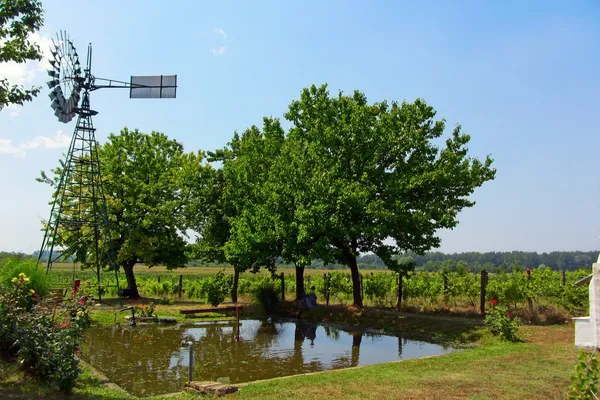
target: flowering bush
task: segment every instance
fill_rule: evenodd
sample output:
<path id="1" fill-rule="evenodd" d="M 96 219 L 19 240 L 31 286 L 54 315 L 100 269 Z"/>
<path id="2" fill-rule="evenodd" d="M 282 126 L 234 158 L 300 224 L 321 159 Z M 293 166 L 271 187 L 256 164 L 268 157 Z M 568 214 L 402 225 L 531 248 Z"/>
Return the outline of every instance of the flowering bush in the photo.
<path id="1" fill-rule="evenodd" d="M 151 302 L 147 305 L 142 304 L 137 306 L 137 312 L 138 310 L 140 316 L 143 317 L 151 317 L 155 316 L 153 314 L 156 307 L 153 302 Z"/>
<path id="2" fill-rule="evenodd" d="M 91 320 L 89 312 L 90 308 L 94 305 L 94 301 L 90 296 L 86 296 L 82 295 L 78 299 L 74 305 L 71 310 L 71 316 L 75 324 L 81 329 L 89 327 L 91 324 Z"/>
<path id="3" fill-rule="evenodd" d="M 82 328 L 89 325 L 88 306 L 91 301 L 86 298 L 54 299 L 44 298 L 29 287 L 30 279 L 23 272 L 10 279 L 10 286 L 0 288 L 0 349 L 2 355 L 16 357 L 21 366 L 32 375 L 63 391 L 71 391 L 80 372 L 76 355 L 82 335 Z"/>
<path id="4" fill-rule="evenodd" d="M 485 321 L 485 325 L 490 329 L 491 333 L 504 339 L 513 342 L 519 340 L 518 333 L 520 323 L 520 319 L 510 314 L 506 306 L 499 304 L 497 300 L 489 300 L 492 305 L 492 310 L 486 314 Z"/>

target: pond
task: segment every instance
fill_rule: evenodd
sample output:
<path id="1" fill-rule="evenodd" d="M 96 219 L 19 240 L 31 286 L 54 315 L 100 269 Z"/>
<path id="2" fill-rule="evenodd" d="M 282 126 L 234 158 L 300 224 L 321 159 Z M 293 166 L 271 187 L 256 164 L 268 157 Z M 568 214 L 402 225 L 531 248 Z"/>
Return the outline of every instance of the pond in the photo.
<path id="1" fill-rule="evenodd" d="M 194 341 L 194 380 L 222 381 L 234 384 L 251 381 L 318 371 L 360 366 L 448 353 L 455 350 L 451 347 L 393 336 L 389 336 L 356 328 L 309 323 L 301 321 L 270 322 L 255 320 L 243 320 L 240 324 L 240 341 L 236 340 L 236 321 L 223 321 L 188 323 L 172 326 L 96 327 L 86 330 L 85 339 L 81 349 L 83 359 L 108 376 L 112 381 L 136 396 L 147 396 L 181 391 L 188 376 L 188 348 L 181 347 L 182 340 L 190 338 Z"/>

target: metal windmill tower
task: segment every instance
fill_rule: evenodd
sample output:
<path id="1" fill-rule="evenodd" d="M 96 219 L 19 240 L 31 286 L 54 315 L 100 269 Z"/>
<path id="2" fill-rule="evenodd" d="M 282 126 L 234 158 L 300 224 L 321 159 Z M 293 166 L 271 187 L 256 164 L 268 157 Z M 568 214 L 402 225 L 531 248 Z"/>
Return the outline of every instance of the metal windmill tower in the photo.
<path id="1" fill-rule="evenodd" d="M 53 263 L 66 257 L 74 257 L 78 261 L 86 264 L 95 271 L 98 284 L 98 295 L 100 302 L 102 297 L 101 272 L 106 269 L 114 271 L 117 289 L 120 298 L 122 293 L 119 287 L 118 267 L 112 245 L 106 199 L 102 185 L 101 166 L 92 118 L 97 112 L 90 107 L 90 93 L 96 90 L 107 88 L 129 88 L 130 98 L 176 98 L 177 75 L 132 76 L 128 82 L 95 77 L 92 73 L 92 44 L 88 45 L 86 66 L 82 69 L 76 49 L 66 32 L 61 31 L 53 41 L 51 67 L 48 73 L 51 79 L 47 84 L 51 91 L 49 95 L 54 113 L 62 123 L 67 123 L 77 116 L 75 128 L 65 160 L 61 163 L 60 178 L 56 186 L 49 218 L 45 225 L 45 232 L 38 258 L 38 265 L 43 255 L 47 256 L 46 267 L 47 274 L 51 270 Z"/>

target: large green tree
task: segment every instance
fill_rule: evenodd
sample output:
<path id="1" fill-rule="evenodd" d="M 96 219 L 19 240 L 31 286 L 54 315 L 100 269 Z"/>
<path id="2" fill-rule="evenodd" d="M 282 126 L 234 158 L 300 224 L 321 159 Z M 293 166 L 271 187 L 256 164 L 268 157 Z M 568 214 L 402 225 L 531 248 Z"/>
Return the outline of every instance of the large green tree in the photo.
<path id="1" fill-rule="evenodd" d="M 443 228 L 453 228 L 458 224 L 457 215 L 462 209 L 476 204 L 468 198 L 478 186 L 494 178 L 495 170 L 489 157 L 482 161 L 469 157 L 467 148 L 470 138 L 458 125 L 440 148 L 435 142 L 440 142 L 445 129 L 445 120 L 435 120 L 435 110 L 420 99 L 407 104 L 381 102 L 369 104 L 364 94 L 356 91 L 350 96 L 342 95 L 330 96 L 326 86 L 313 86 L 302 92 L 301 98 L 291 103 L 285 117 L 292 123 L 288 138 L 298 150 L 295 155 L 304 175 L 304 193 L 296 195 L 302 202 L 302 217 L 297 228 L 305 237 L 317 237 L 326 231 L 328 246 L 322 248 L 321 258 L 327 261 L 333 259 L 349 267 L 352 276 L 354 305 L 362 306 L 357 258 L 360 253 L 372 252 L 381 257 L 389 268 L 400 271 L 403 267 L 397 264 L 395 254 L 410 250 L 420 254 L 441 243 L 435 232 Z"/>
<path id="2" fill-rule="evenodd" d="M 41 2 L 36 0 L 0 0 L 0 63 L 10 62 L 23 63 L 29 60 L 41 60 L 42 53 L 38 45 L 31 41 L 30 35 L 38 31 L 43 23 L 43 11 Z M 25 88 L 21 85 L 11 84 L 6 77 L 0 76 L 0 110 L 9 105 L 14 104 L 22 105 L 26 101 L 31 101 L 40 91 L 40 87 Z"/>
<path id="3" fill-rule="evenodd" d="M 312 165 L 303 162 L 305 154 L 306 147 L 298 141 L 285 140 L 280 155 L 270 171 L 270 182 L 266 189 L 270 196 L 265 204 L 269 214 L 274 216 L 276 239 L 281 247 L 281 256 L 285 262 L 293 264 L 295 268 L 296 294 L 296 299 L 300 300 L 305 296 L 304 279 L 304 273 L 305 267 L 311 264 L 312 260 L 325 253 L 328 246 L 328 238 L 325 224 L 321 224 L 313 218 L 312 208 L 317 197 L 313 192 L 320 189 L 311 186 L 311 180 L 309 176 L 312 170 Z"/>
<path id="4" fill-rule="evenodd" d="M 111 234 L 111 243 L 100 246 L 101 250 L 114 252 L 118 265 L 125 273 L 130 297 L 139 297 L 134 271 L 135 264 L 142 263 L 148 266 L 163 265 L 170 269 L 184 266 L 187 259 L 185 233 L 190 227 L 188 215 L 205 213 L 203 201 L 212 172 L 210 165 L 204 164 L 204 153 L 184 153 L 182 145 L 161 133 L 155 132 L 148 134 L 125 128 L 118 134 L 111 134 L 105 144 L 98 149 L 102 169 L 104 193 L 106 197 Z M 93 243 L 88 239 L 82 242 L 80 238 L 87 238 L 84 225 L 81 232 L 70 233 L 70 237 L 61 237 L 59 245 L 69 248 L 72 243 L 77 243 L 77 247 L 71 250 L 84 265 L 93 261 L 89 256 Z M 63 206 L 64 213 L 71 213 L 76 209 L 83 208 L 83 213 L 90 213 L 92 205 L 84 197 L 80 207 Z M 56 185 L 62 166 L 55 170 L 53 181 Z M 49 181 L 43 173 L 42 180 Z M 101 254 L 105 262 L 107 254 Z"/>
<path id="5" fill-rule="evenodd" d="M 212 182 L 213 186 L 206 215 L 197 214 L 194 218 L 194 227 L 200 236 L 191 254 L 207 261 L 229 262 L 235 268 L 231 295 L 233 301 L 237 301 L 237 288 L 240 273 L 246 271 L 257 272 L 262 266 L 275 272 L 275 261 L 281 251 L 275 230 L 275 216 L 266 205 L 271 199 L 272 192 L 270 175 L 278 158 L 284 139 L 284 132 L 278 120 L 265 118 L 262 130 L 254 125 L 240 134 L 236 133 L 226 148 L 210 153 L 210 160 L 222 163 L 222 168 L 213 174 Z"/>

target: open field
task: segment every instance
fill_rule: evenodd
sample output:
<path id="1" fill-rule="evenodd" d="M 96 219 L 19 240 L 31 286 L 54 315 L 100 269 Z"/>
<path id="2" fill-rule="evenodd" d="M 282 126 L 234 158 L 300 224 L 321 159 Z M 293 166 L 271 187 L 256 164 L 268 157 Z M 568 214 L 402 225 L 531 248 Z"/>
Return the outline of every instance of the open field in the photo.
<path id="1" fill-rule="evenodd" d="M 174 276 L 185 275 L 211 275 L 221 271 L 228 273 L 233 273 L 232 267 L 219 267 L 197 266 L 190 266 L 170 270 L 163 266 L 148 267 L 143 265 L 136 265 L 134 269 L 136 274 L 163 275 L 169 274 Z M 51 271 L 73 272 L 73 263 L 54 263 Z M 305 275 L 317 275 L 322 276 L 324 273 L 333 272 L 333 270 L 321 269 L 307 269 L 305 271 Z M 293 276 L 295 273 L 295 269 L 287 266 L 278 267 L 278 273 L 284 272 L 287 275 Z M 379 273 L 392 273 L 384 269 L 361 269 L 362 274 Z M 89 274 L 93 273 L 88 270 L 81 270 L 77 267 L 77 271 Z M 261 271 L 257 275 L 267 275 L 267 272 Z M 341 272 L 346 272 L 346 270 L 341 270 Z"/>

